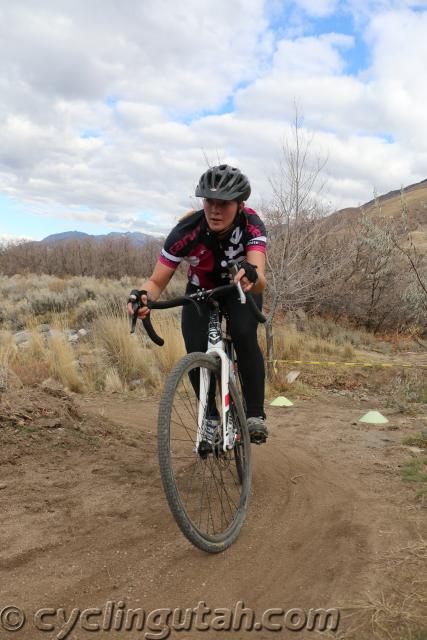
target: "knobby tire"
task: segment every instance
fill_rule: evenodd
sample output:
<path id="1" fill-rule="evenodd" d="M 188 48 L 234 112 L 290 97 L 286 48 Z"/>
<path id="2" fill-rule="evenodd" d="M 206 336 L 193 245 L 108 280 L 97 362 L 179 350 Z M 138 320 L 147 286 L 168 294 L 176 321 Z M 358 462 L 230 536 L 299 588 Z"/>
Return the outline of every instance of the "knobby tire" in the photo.
<path id="1" fill-rule="evenodd" d="M 230 379 L 230 409 L 241 440 L 231 451 L 223 452 L 219 445 L 204 460 L 198 452 L 194 451 L 197 431 L 197 396 L 190 382 L 189 373 L 202 367 L 208 370 L 214 378 L 217 391 L 216 403 L 221 414 L 219 389 L 220 365 L 216 356 L 196 352 L 184 356 L 173 369 L 166 382 L 159 407 L 158 428 L 158 449 L 161 478 L 170 509 L 180 529 L 190 542 L 202 550 L 212 553 L 222 552 L 231 545 L 238 536 L 245 519 L 249 500 L 251 477 L 251 455 L 249 435 L 242 402 L 234 384 Z"/>

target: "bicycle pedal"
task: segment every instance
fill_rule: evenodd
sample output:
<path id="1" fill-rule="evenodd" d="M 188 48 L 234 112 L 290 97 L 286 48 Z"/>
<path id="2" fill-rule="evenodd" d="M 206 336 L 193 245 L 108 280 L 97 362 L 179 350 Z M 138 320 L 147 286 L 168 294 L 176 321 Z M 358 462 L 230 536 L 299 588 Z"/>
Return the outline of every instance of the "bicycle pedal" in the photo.
<path id="1" fill-rule="evenodd" d="M 267 440 L 267 435 L 264 433 L 260 432 L 250 433 L 250 442 L 257 445 L 265 443 Z"/>

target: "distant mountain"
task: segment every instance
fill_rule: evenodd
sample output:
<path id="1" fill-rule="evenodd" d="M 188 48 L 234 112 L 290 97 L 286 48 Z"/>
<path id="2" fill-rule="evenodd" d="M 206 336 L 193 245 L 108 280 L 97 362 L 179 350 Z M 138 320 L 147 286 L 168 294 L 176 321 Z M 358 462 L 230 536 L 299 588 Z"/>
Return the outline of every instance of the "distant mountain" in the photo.
<path id="1" fill-rule="evenodd" d="M 67 241 L 73 239 L 83 239 L 91 237 L 90 235 L 83 232 L 75 231 L 66 232 L 55 234 L 50 235 L 41 240 L 40 242 L 48 244 L 52 244 L 60 242 Z"/>
<path id="2" fill-rule="evenodd" d="M 50 235 L 39 242 L 46 244 L 56 244 L 72 240 L 78 240 L 93 239 L 96 241 L 101 242 L 108 239 L 116 240 L 122 238 L 128 238 L 136 245 L 143 245 L 154 239 L 154 237 L 140 232 L 127 232 L 123 233 L 117 232 L 112 232 L 108 234 L 93 235 L 78 231 L 69 231 Z"/>

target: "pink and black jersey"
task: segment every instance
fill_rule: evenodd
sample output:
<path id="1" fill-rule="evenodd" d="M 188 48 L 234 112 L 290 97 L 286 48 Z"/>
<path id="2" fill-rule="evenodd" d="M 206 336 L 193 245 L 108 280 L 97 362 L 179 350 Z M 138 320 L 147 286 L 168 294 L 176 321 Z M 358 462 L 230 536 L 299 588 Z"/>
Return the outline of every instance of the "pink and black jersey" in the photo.
<path id="1" fill-rule="evenodd" d="M 189 279 L 193 284 L 206 288 L 217 286 L 223 283 L 225 279 L 229 279 L 229 273 L 227 267 L 227 260 L 243 261 L 248 252 L 253 250 L 265 253 L 266 241 L 266 232 L 265 225 L 254 210 L 246 208 L 237 214 L 234 225 L 228 234 L 221 239 L 209 229 L 203 210 L 196 211 L 182 219 L 172 230 L 166 240 L 159 259 L 162 264 L 174 269 L 184 260 L 189 263 L 188 274 Z"/>

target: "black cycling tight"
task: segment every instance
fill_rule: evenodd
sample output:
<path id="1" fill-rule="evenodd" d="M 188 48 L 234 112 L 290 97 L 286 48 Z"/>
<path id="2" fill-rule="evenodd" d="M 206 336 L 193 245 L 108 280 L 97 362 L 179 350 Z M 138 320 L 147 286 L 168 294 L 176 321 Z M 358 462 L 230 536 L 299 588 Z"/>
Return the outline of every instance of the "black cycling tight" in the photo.
<path id="1" fill-rule="evenodd" d="M 246 411 L 247 417 L 264 416 L 264 389 L 265 375 L 264 360 L 257 339 L 257 330 L 258 322 L 253 315 L 248 305 L 241 305 L 236 291 L 220 301 L 221 305 L 227 312 L 230 330 L 236 352 L 239 370 L 241 374 L 244 398 L 246 403 Z M 182 330 L 187 352 L 206 351 L 208 330 L 209 312 L 207 305 L 201 305 L 201 317 L 197 312 L 193 305 L 187 305 L 182 308 Z M 253 294 L 254 299 L 261 310 L 262 304 L 262 294 Z M 196 286 L 189 284 L 185 293 L 195 292 Z"/>

